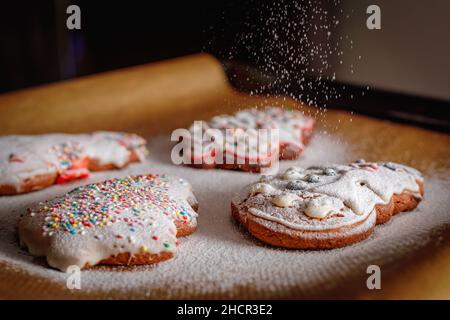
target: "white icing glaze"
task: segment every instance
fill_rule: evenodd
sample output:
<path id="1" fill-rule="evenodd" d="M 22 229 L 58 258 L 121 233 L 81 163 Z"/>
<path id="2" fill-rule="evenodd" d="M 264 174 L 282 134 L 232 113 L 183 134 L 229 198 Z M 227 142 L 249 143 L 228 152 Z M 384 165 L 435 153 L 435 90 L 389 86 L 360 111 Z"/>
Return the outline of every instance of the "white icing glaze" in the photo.
<path id="1" fill-rule="evenodd" d="M 265 183 L 258 183 L 252 186 L 251 185 L 250 193 L 254 194 L 259 193 L 271 193 L 271 192 L 275 191 L 274 187 L 269 184 Z"/>
<path id="2" fill-rule="evenodd" d="M 298 152 L 302 152 L 304 148 L 302 140 L 306 131 L 312 130 L 314 123 L 313 119 L 304 115 L 302 112 L 275 107 L 268 107 L 260 109 L 256 108 L 242 110 L 232 115 L 222 115 L 213 117 L 209 122 L 202 121 L 202 132 L 198 134 L 194 134 L 196 128 L 193 124 L 190 129 L 194 138 L 193 144 L 199 145 L 203 145 L 203 154 L 205 154 L 210 150 L 221 148 L 211 141 L 206 142 L 197 140 L 203 138 L 203 134 L 209 129 L 219 129 L 223 132 L 224 142 L 223 148 L 225 155 L 229 154 L 237 158 L 248 158 L 249 154 L 254 155 L 263 161 L 268 158 L 267 151 L 271 150 L 271 154 L 277 153 L 279 149 L 280 145 L 273 145 L 270 139 L 265 135 L 260 135 L 256 145 L 251 146 L 247 143 L 244 149 L 237 149 L 232 141 L 229 137 L 233 137 L 240 141 L 245 141 L 248 137 L 257 135 L 257 129 L 279 129 L 279 143 L 284 145 L 293 150 Z M 202 157 L 202 155 L 193 150 L 193 158 Z M 251 149 L 253 153 L 249 153 Z M 241 146 L 244 144 L 237 144 Z"/>
<path id="3" fill-rule="evenodd" d="M 19 234 L 21 243 L 27 247 L 30 253 L 36 256 L 46 256 L 49 266 L 65 271 L 69 265 L 76 265 L 82 268 L 87 264 L 94 265 L 111 256 L 126 252 L 131 254 L 146 253 L 158 254 L 165 251 L 175 252 L 177 244 L 175 220 L 195 228 L 197 215 L 190 205 L 196 201 L 189 184 L 185 181 L 174 177 L 147 175 L 110 180 L 77 188 L 63 196 L 40 204 L 30 209 L 19 222 Z"/>
<path id="4" fill-rule="evenodd" d="M 344 205 L 340 199 L 324 196 L 318 196 L 320 197 L 310 199 L 307 203 L 305 211 L 306 215 L 312 218 L 324 218 L 332 212 L 339 212 L 340 209 L 344 207 Z"/>
<path id="5" fill-rule="evenodd" d="M 405 191 L 410 191 L 416 198 L 421 198 L 418 181 L 423 182 L 423 178 L 417 170 L 399 164 L 382 162 L 384 163 L 354 163 L 348 166 L 340 165 L 334 165 L 323 167 L 312 167 L 307 169 L 297 168 L 288 169 L 289 174 L 283 173 L 276 176 L 262 178 L 264 183 L 272 186 L 274 190 L 267 188 L 267 192 L 249 196 L 243 199 L 236 197 L 232 203 L 238 208 L 241 215 L 249 214 L 254 217 L 281 224 L 293 230 L 306 231 L 324 231 L 343 227 L 365 221 L 377 204 L 387 204 L 394 194 L 399 194 Z M 296 199 L 293 206 L 281 205 L 279 199 L 288 194 L 293 195 Z M 285 179 L 294 175 L 296 179 Z M 277 199 L 274 203 L 273 199 Z"/>
<path id="6" fill-rule="evenodd" d="M 305 238 L 315 239 L 316 238 L 334 238 L 337 236 L 332 232 L 329 233 L 325 231 L 333 230 L 335 228 L 323 229 L 312 228 L 309 226 L 303 229 L 300 229 L 297 224 L 292 223 L 285 220 L 276 216 L 270 215 L 266 213 L 254 208 L 250 208 L 248 211 L 250 217 L 269 228 L 275 227 L 270 223 L 273 222 L 286 227 L 283 231 L 289 234 L 295 234 L 299 231 L 321 231 L 320 233 L 312 232 L 306 232 L 302 233 L 302 237 Z M 345 233 L 346 235 L 357 234 L 361 232 L 369 229 L 375 225 L 376 221 L 376 212 L 374 209 L 365 219 L 357 221 L 357 226 L 353 228 L 346 230 Z"/>
<path id="7" fill-rule="evenodd" d="M 81 134 L 75 135 L 65 134 L 25 135 L 17 135 L 0 137 L 0 150 L 2 150 L 0 158 L 0 185 L 7 185 L 15 187 L 17 192 L 21 192 L 21 187 L 24 181 L 39 175 L 52 174 L 62 174 L 79 169 L 79 162 L 87 157 L 96 161 L 100 164 L 112 164 L 120 168 L 124 166 L 130 159 L 131 152 L 135 153 L 141 161 L 145 158 L 147 152 L 145 146 L 145 140 L 137 135 L 117 132 L 95 132 L 91 134 Z"/>

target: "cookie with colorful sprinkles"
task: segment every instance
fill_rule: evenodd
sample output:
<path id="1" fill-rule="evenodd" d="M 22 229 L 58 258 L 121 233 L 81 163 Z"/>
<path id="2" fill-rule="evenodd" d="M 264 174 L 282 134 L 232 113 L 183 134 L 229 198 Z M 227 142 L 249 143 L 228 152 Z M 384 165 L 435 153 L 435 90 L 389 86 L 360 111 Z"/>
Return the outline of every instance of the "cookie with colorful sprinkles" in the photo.
<path id="1" fill-rule="evenodd" d="M 72 265 L 85 268 L 97 265 L 129 265 L 150 264 L 171 258 L 176 252 L 179 241 L 177 237 L 189 235 L 196 230 L 198 205 L 190 184 L 183 179 L 171 176 L 150 174 L 114 179 L 75 188 L 65 195 L 39 204 L 31 208 L 20 218 L 18 231 L 21 246 L 27 249 L 34 256 L 44 256 L 51 267 L 65 271 Z"/>
<path id="2" fill-rule="evenodd" d="M 360 241 L 372 234 L 376 225 L 387 222 L 394 214 L 415 209 L 422 199 L 424 192 L 424 180 L 420 172 L 410 167 L 390 162 L 367 162 L 360 160 L 348 165 L 339 165 L 317 166 L 306 169 L 295 167 L 275 176 L 264 176 L 257 182 L 248 186 L 231 201 L 232 216 L 245 227 L 253 236 L 273 246 L 302 249 L 330 249 L 345 246 Z"/>
<path id="3" fill-rule="evenodd" d="M 134 134 L 115 132 L 95 132 L 90 134 L 55 134 L 33 135 L 17 135 L 0 137 L 0 150 L 2 150 L 0 158 L 0 195 L 9 195 L 25 193 L 45 188 L 51 185 L 63 183 L 89 176 L 90 171 L 108 170 L 122 168 L 130 163 L 144 160 L 147 154 L 146 141 L 141 137 Z"/>

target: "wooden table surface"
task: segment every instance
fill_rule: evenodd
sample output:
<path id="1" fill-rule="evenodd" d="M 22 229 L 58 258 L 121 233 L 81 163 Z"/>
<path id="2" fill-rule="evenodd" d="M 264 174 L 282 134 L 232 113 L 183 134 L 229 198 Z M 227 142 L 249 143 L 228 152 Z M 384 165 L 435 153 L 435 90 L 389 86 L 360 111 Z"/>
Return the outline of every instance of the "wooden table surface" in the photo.
<path id="1" fill-rule="evenodd" d="M 300 108 L 318 119 L 318 129 L 341 137 L 351 144 L 360 155 L 368 160 L 389 160 L 409 164 L 421 170 L 427 175 L 440 175 L 447 179 L 450 168 L 450 136 L 419 128 L 379 120 L 339 111 L 320 112 L 316 109 L 284 97 L 259 97 L 237 92 L 231 88 L 227 81 L 220 63 L 211 56 L 201 54 L 163 62 L 124 69 L 0 95 L 0 134 L 28 134 L 52 132 L 86 132 L 96 130 L 121 130 L 146 134 L 171 132 L 174 128 L 185 127 L 194 120 L 205 119 L 215 114 L 231 112 L 243 107 L 273 105 Z M 450 240 L 448 234 L 448 226 L 444 226 L 439 245 L 434 243 L 409 258 L 394 264 L 384 279 L 383 289 L 375 292 L 348 284 L 343 288 L 323 296 L 323 298 L 339 297 L 369 299 L 374 298 L 424 298 L 450 299 Z M 31 278 L 25 273 L 0 262 L 0 298 L 110 298 L 110 293 L 97 293 L 69 292 L 64 288 L 47 280 Z M 404 263 L 408 263 L 407 271 L 401 268 Z"/>

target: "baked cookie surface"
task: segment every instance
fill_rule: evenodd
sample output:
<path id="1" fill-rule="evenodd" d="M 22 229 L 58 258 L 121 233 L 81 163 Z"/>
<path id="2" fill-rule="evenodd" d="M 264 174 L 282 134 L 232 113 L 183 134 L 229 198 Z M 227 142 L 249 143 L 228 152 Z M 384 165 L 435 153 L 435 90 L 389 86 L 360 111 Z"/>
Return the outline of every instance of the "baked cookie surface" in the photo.
<path id="1" fill-rule="evenodd" d="M 389 162 L 366 163 L 363 159 L 349 165 L 334 165 L 304 169 L 295 167 L 275 176 L 263 176 L 259 182 L 249 185 L 239 194 L 234 197 L 231 203 L 232 215 L 255 237 L 271 245 L 290 248 L 317 249 L 341 247 L 362 240 L 371 234 L 376 224 L 384 223 L 397 213 L 414 209 L 421 200 L 424 192 L 422 175 L 415 169 L 402 165 Z"/>
<path id="2" fill-rule="evenodd" d="M 17 135 L 0 137 L 0 148 L 1 152 L 0 161 L 0 195 L 24 193 L 44 188 L 54 184 L 63 183 L 76 179 L 87 177 L 90 171 L 105 170 L 121 168 L 132 162 L 142 161 L 147 156 L 146 141 L 138 135 L 118 132 L 95 132 L 91 134 L 56 134 L 34 135 Z"/>
<path id="3" fill-rule="evenodd" d="M 312 134 L 315 122 L 313 118 L 305 116 L 302 112 L 277 107 L 244 109 L 231 115 L 221 115 L 213 117 L 210 121 L 201 121 L 201 128 L 197 127 L 195 123 L 189 128 L 190 136 L 185 138 L 192 141 L 192 148 L 188 157 L 192 166 L 205 169 L 216 168 L 239 170 L 255 172 L 260 172 L 262 168 L 270 167 L 274 156 L 278 159 L 295 159 L 302 153 Z M 269 135 L 259 134 L 255 144 L 248 143 L 249 138 L 256 139 L 259 129 L 278 129 L 279 142 L 275 143 L 270 139 Z M 210 129 L 217 129 L 222 133 L 223 141 L 219 142 L 214 136 L 210 139 L 209 134 Z M 237 144 L 244 141 L 245 146 L 241 149 Z M 221 149 L 221 156 L 217 156 L 217 149 Z"/>
<path id="4" fill-rule="evenodd" d="M 33 256 L 45 256 L 50 266 L 64 271 L 70 266 L 74 265 L 83 268 L 100 264 L 125 265 L 148 264 L 171 258 L 175 254 L 178 243 L 177 236 L 188 235 L 195 231 L 197 224 L 197 201 L 188 182 L 179 178 L 162 175 L 141 175 L 106 181 L 79 187 L 63 196 L 38 204 L 21 217 L 18 230 L 21 245 L 26 248 Z"/>

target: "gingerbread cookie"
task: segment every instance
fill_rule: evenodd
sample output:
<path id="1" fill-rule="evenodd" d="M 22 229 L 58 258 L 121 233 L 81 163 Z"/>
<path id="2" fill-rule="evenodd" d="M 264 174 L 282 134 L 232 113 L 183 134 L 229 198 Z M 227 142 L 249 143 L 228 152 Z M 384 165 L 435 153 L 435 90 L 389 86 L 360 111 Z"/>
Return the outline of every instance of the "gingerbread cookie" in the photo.
<path id="1" fill-rule="evenodd" d="M 83 268 L 101 264 L 118 265 L 127 265 L 150 264 L 171 258 L 175 254 L 178 243 L 177 236 L 185 236 L 195 231 L 197 224 L 197 202 L 190 185 L 184 179 L 162 175 L 142 175 L 110 180 L 76 188 L 65 195 L 52 200 L 40 203 L 22 216 L 19 222 L 19 234 L 20 242 L 33 256 L 45 256 L 50 266 L 64 271 L 70 266 L 74 265 Z"/>
<path id="2" fill-rule="evenodd" d="M 70 135 L 66 134 L 51 134 L 30 136 L 22 135 L 0 137 L 0 150 L 2 150 L 0 158 L 0 195 L 8 195 L 29 192 L 47 187 L 53 184 L 58 184 L 89 176 L 89 171 L 106 170 L 123 167 L 132 162 L 141 161 L 146 157 L 147 151 L 144 139 L 134 134 L 115 132 L 95 132 L 91 134 Z"/>
<path id="3" fill-rule="evenodd" d="M 304 169 L 295 167 L 275 176 L 263 176 L 260 181 L 247 187 L 242 193 L 233 198 L 231 205 L 232 215 L 255 237 L 271 245 L 289 248 L 314 249 L 336 248 L 360 241 L 372 233 L 376 224 L 384 223 L 397 213 L 414 209 L 421 200 L 424 192 L 423 177 L 417 170 L 406 166 L 389 162 L 372 163 L 361 160 L 349 165 L 334 165 Z"/>
<path id="4" fill-rule="evenodd" d="M 190 165 L 201 168 L 211 168 L 236 169 L 245 171 L 260 172 L 262 168 L 270 167 L 274 160 L 283 159 L 295 159 L 304 149 L 305 145 L 310 139 L 315 122 L 312 118 L 305 116 L 303 112 L 276 107 L 259 108 L 242 110 L 232 115 L 224 115 L 216 116 L 209 121 L 196 122 L 189 129 L 190 134 L 182 139 L 189 140 L 192 148 L 188 149 L 189 154 L 185 155 Z M 278 135 L 276 141 L 272 140 L 273 136 L 269 136 L 271 129 L 278 129 Z M 212 130 L 218 130 L 221 137 L 220 142 L 216 135 Z M 261 134 L 265 128 L 268 134 Z M 254 143 L 248 143 L 253 138 Z"/>

